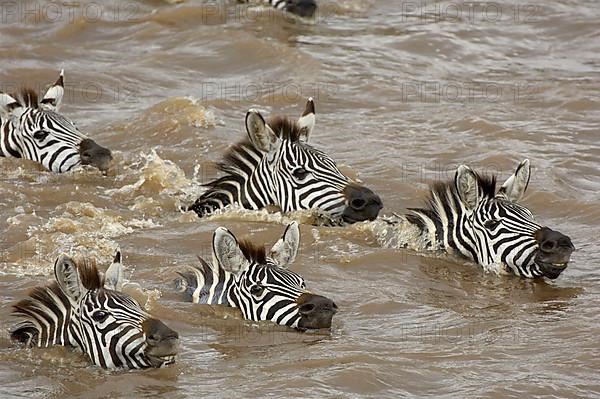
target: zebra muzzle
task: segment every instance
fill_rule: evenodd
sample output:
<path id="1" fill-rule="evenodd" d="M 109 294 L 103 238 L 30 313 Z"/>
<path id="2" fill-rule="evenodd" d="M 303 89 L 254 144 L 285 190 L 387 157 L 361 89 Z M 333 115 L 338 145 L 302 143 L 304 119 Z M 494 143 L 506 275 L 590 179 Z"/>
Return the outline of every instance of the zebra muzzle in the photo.
<path id="1" fill-rule="evenodd" d="M 110 150 L 99 145 L 94 141 L 86 137 L 80 144 L 79 149 L 80 160 L 82 165 L 89 165 L 97 168 L 101 171 L 105 171 L 108 170 L 113 159 L 112 154 Z"/>
<path id="2" fill-rule="evenodd" d="M 178 351 L 179 341 L 179 337 L 177 332 L 167 327 L 164 323 L 157 319 L 149 318 L 141 324 L 146 337 L 146 348 L 144 353 L 152 367 L 160 367 L 174 363 Z"/>
<path id="3" fill-rule="evenodd" d="M 298 310 L 301 316 L 301 318 L 298 324 L 298 328 L 302 330 L 330 328 L 332 323 L 332 319 L 338 309 L 337 305 L 330 299 L 319 295 L 309 294 L 308 293 L 302 295 L 298 300 Z"/>
<path id="4" fill-rule="evenodd" d="M 535 233 L 535 238 L 539 246 L 539 249 L 535 259 L 535 262 L 546 277 L 552 279 L 556 279 L 568 265 L 571 255 L 575 248 L 569 237 L 559 232 L 553 230 L 547 227 L 543 227 Z"/>
<path id="5" fill-rule="evenodd" d="M 355 184 L 348 184 L 343 192 L 347 204 L 342 216 L 345 222 L 352 223 L 368 220 L 375 220 L 383 207 L 383 203 L 378 195 L 368 188 Z"/>

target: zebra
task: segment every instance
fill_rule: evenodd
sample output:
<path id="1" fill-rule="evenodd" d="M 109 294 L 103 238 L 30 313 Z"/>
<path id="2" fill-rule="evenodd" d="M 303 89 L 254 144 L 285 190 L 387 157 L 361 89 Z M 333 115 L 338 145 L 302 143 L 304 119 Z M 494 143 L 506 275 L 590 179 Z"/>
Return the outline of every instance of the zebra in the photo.
<path id="1" fill-rule="evenodd" d="M 226 154 L 223 161 L 217 166 L 225 175 L 205 185 L 209 188 L 187 209 L 194 211 L 201 217 L 232 204 L 240 205 L 244 208 L 256 210 L 270 206 L 277 206 L 282 212 L 315 209 L 334 223 L 349 223 L 375 219 L 383 206 L 381 199 L 371 190 L 349 180 L 338 168 L 330 156 L 307 143 L 315 123 L 315 105 L 313 99 L 309 98 L 302 116 L 296 121 L 280 116 L 272 118 L 267 122 L 257 110 L 251 109 L 246 113 L 245 124 L 249 140 L 243 141 L 231 147 Z"/>
<path id="2" fill-rule="evenodd" d="M 277 9 L 282 11 L 289 12 L 298 16 L 308 18 L 313 17 L 317 9 L 317 4 L 315 0 L 239 0 L 242 2 L 247 3 L 251 3 L 268 4 Z"/>
<path id="3" fill-rule="evenodd" d="M 246 319 L 254 321 L 270 321 L 302 331 L 309 329 L 327 329 L 331 327 L 332 319 L 338 308 L 331 299 L 312 293 L 306 289 L 305 280 L 299 275 L 285 268 L 294 261 L 298 251 L 300 234 L 297 222 L 292 222 L 287 227 L 282 237 L 267 254 L 264 247 L 255 245 L 248 241 L 238 241 L 230 231 L 223 227 L 217 228 L 213 236 L 213 263 L 209 264 L 199 257 L 200 265 L 194 267 L 193 271 L 180 273 L 181 278 L 178 282 L 188 301 L 201 304 L 222 305 L 238 308 Z"/>
<path id="4" fill-rule="evenodd" d="M 97 269 L 93 262 L 85 259 L 74 259 L 65 255 L 58 256 L 54 266 L 55 281 L 49 285 L 34 288 L 27 299 L 22 300 L 13 306 L 13 314 L 21 320 L 11 332 L 11 339 L 26 345 L 44 348 L 57 345 L 79 348 L 92 363 L 105 369 L 138 369 L 163 366 L 174 363 L 178 344 L 178 334 L 169 328 L 162 322 L 146 313 L 134 299 L 121 291 L 123 280 L 121 253 L 117 251 L 114 261 L 103 276 Z"/>
<path id="5" fill-rule="evenodd" d="M 452 181 L 434 183 L 431 187 L 426 207 L 422 208 L 410 208 L 405 218 L 409 225 L 416 227 L 421 241 L 430 249 L 456 253 L 476 262 L 487 270 L 492 270 L 500 274 L 512 274 L 526 278 L 536 278 L 544 276 L 550 279 L 556 279 L 565 269 L 575 248 L 568 236 L 537 223 L 530 210 L 517 203 L 523 196 L 529 184 L 531 173 L 529 160 L 525 159 L 497 191 L 496 176 L 489 176 L 477 173 L 465 165 L 459 166 Z"/>
<path id="6" fill-rule="evenodd" d="M 45 93 L 43 97 L 39 100 L 37 93 L 31 89 L 25 88 L 17 94 L 8 94 L 0 92 L 0 157 L 24 158 L 37 162 L 48 170 L 59 173 L 69 171 L 81 165 L 90 165 L 104 172 L 108 169 L 112 160 L 111 151 L 99 145 L 80 131 L 73 122 L 58 112 L 64 95 L 64 70 L 61 70 L 59 77 L 56 81 Z"/>

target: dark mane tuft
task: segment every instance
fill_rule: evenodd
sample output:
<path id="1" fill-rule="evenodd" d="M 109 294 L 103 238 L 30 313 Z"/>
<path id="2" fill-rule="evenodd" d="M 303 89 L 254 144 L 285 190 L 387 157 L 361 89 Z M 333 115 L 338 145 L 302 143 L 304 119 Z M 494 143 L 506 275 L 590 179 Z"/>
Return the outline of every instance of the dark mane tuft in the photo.
<path id="1" fill-rule="evenodd" d="M 284 116 L 274 116 L 267 123 L 279 138 L 285 140 L 289 140 L 293 142 L 298 142 L 302 133 L 302 129 L 298 126 L 297 122 Z M 219 169 L 225 172 L 229 172 L 229 167 L 244 167 L 245 163 L 240 161 L 238 153 L 244 154 L 246 151 L 259 152 L 247 137 L 245 139 L 231 146 L 224 155 L 224 160 L 218 164 Z"/>
<path id="2" fill-rule="evenodd" d="M 39 108 L 39 103 L 38 94 L 32 89 L 24 87 L 17 95 L 13 96 L 18 99 L 21 104 L 26 107 L 36 108 L 35 109 Z"/>
<path id="3" fill-rule="evenodd" d="M 85 258 L 76 262 L 81 277 L 83 286 L 89 290 L 92 290 L 102 288 L 104 285 L 104 278 L 100 274 L 97 269 L 95 261 L 90 259 Z"/>
<path id="4" fill-rule="evenodd" d="M 475 175 L 477 179 L 480 193 L 481 194 L 488 198 L 494 198 L 496 191 L 496 176 L 483 175 L 475 172 Z M 458 196 L 455 184 L 454 179 L 449 180 L 441 182 L 435 182 L 430 185 L 430 198 L 435 194 L 441 198 L 445 198 L 447 196 L 448 188 L 454 195 Z"/>
<path id="5" fill-rule="evenodd" d="M 239 240 L 239 246 L 242 252 L 247 259 L 251 261 L 255 262 L 259 264 L 266 264 L 267 262 L 266 258 L 267 258 L 266 250 L 264 246 L 260 246 L 253 243 L 248 240 Z"/>
<path id="6" fill-rule="evenodd" d="M 439 223 L 439 216 L 437 215 L 436 204 L 439 202 L 434 198 L 439 198 L 442 204 L 448 204 L 452 203 L 454 199 L 458 200 L 459 196 L 456 188 L 454 179 L 440 182 L 435 182 L 430 185 L 430 191 L 426 201 L 426 206 L 423 208 L 409 208 L 410 213 L 406 215 L 408 221 L 419 226 L 424 230 L 423 220 L 415 214 L 421 214 L 425 215 L 430 219 Z M 496 176 L 483 175 L 475 172 L 478 183 L 480 194 L 489 199 L 494 198 L 496 193 Z"/>
<path id="7" fill-rule="evenodd" d="M 284 116 L 275 116 L 270 118 L 267 123 L 279 138 L 283 140 L 289 140 L 293 142 L 297 142 L 299 141 L 302 130 L 296 121 Z"/>
<path id="8" fill-rule="evenodd" d="M 484 196 L 490 198 L 494 198 L 496 194 L 496 188 L 497 178 L 494 174 L 493 176 L 478 174 L 480 173 L 475 173 L 477 178 L 480 191 Z"/>

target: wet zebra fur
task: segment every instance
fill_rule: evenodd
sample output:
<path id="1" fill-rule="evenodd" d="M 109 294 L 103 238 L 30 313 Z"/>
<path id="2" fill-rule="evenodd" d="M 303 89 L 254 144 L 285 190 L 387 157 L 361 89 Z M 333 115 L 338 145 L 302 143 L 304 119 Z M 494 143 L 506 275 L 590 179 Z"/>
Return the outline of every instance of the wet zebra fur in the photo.
<path id="1" fill-rule="evenodd" d="M 240 2 L 249 3 L 268 4 L 276 9 L 292 13 L 301 17 L 313 17 L 317 10 L 317 4 L 315 0 L 239 0 Z"/>
<path id="2" fill-rule="evenodd" d="M 24 89 L 15 94 L 0 93 L 0 157 L 22 158 L 34 161 L 40 164 L 48 170 L 55 172 L 66 172 L 83 165 L 90 165 L 104 171 L 108 169 L 112 160 L 112 155 L 109 149 L 102 147 L 79 131 L 73 122 L 58 112 L 64 95 L 64 71 L 61 71 L 59 78 L 46 92 L 40 100 L 37 93 L 30 89 Z"/>
<path id="3" fill-rule="evenodd" d="M 299 231 L 297 223 L 293 222 L 286 229 L 282 238 L 276 243 L 268 254 L 263 246 L 257 246 L 248 241 L 238 241 L 233 234 L 223 227 L 218 228 L 213 235 L 213 263 L 209 264 L 200 258 L 200 264 L 191 271 L 180 273 L 182 279 L 178 282 L 188 301 L 201 304 L 222 305 L 238 308 L 246 319 L 254 321 L 269 321 L 301 330 L 325 328 L 331 327 L 332 318 L 338 309 L 334 302 L 326 297 L 314 294 L 307 290 L 304 279 L 298 274 L 285 268 L 295 260 L 299 244 Z"/>
<path id="4" fill-rule="evenodd" d="M 420 230 L 422 238 L 426 241 L 431 249 L 439 249 L 461 255 L 478 263 L 485 268 L 501 267 L 500 272 L 530 278 L 545 276 L 551 279 L 557 278 L 567 266 L 574 248 L 569 237 L 537 223 L 529 210 L 517 203 L 523 196 L 530 180 L 530 163 L 525 159 L 498 190 L 495 178 L 478 174 L 465 165 L 459 166 L 453 181 L 439 182 L 432 185 L 427 203 L 424 208 L 409 209 L 406 220 Z"/>
<path id="5" fill-rule="evenodd" d="M 335 163 L 327 154 L 309 145 L 308 140 L 315 123 L 315 109 L 313 100 L 309 99 L 301 117 L 296 121 L 280 116 L 272 118 L 267 122 L 258 111 L 250 110 L 246 116 L 246 128 L 248 135 L 248 140 L 232 146 L 218 167 L 225 175 L 205 185 L 209 188 L 187 209 L 195 212 L 201 217 L 209 215 L 216 210 L 235 204 L 254 210 L 272 206 L 278 207 L 282 212 L 288 212 L 302 210 L 315 210 L 336 223 L 352 223 L 376 218 L 383 205 L 379 197 L 369 189 L 352 182 L 340 172 Z"/>
<path id="6" fill-rule="evenodd" d="M 144 311 L 134 299 L 120 291 L 123 284 L 123 275 L 120 251 L 116 253 L 115 260 L 103 277 L 94 264 L 86 260 L 78 260 L 62 255 L 55 262 L 55 282 L 48 285 L 34 288 L 26 299 L 21 300 L 13 306 L 13 315 L 21 320 L 11 331 L 11 338 L 26 345 L 44 348 L 56 345 L 74 347 L 82 351 L 92 363 L 106 369 L 126 368 L 131 369 L 158 367 L 172 363 L 177 352 L 178 334 Z"/>

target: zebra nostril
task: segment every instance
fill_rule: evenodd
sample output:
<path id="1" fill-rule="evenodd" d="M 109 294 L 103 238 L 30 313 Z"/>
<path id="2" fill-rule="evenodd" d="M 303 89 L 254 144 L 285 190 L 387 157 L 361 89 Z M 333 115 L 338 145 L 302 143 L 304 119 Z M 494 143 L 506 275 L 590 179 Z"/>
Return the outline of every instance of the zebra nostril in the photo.
<path id="1" fill-rule="evenodd" d="M 366 203 L 365 199 L 357 198 L 355 199 L 353 199 L 350 204 L 353 209 L 357 210 L 361 210 L 365 207 Z"/>
<path id="2" fill-rule="evenodd" d="M 299 307 L 299 309 L 300 313 L 305 315 L 313 312 L 315 308 L 315 305 L 310 303 L 306 303 Z"/>
<path id="3" fill-rule="evenodd" d="M 545 240 L 541 245 L 541 249 L 546 252 L 550 252 L 556 250 L 557 246 L 557 242 L 552 240 Z"/>

